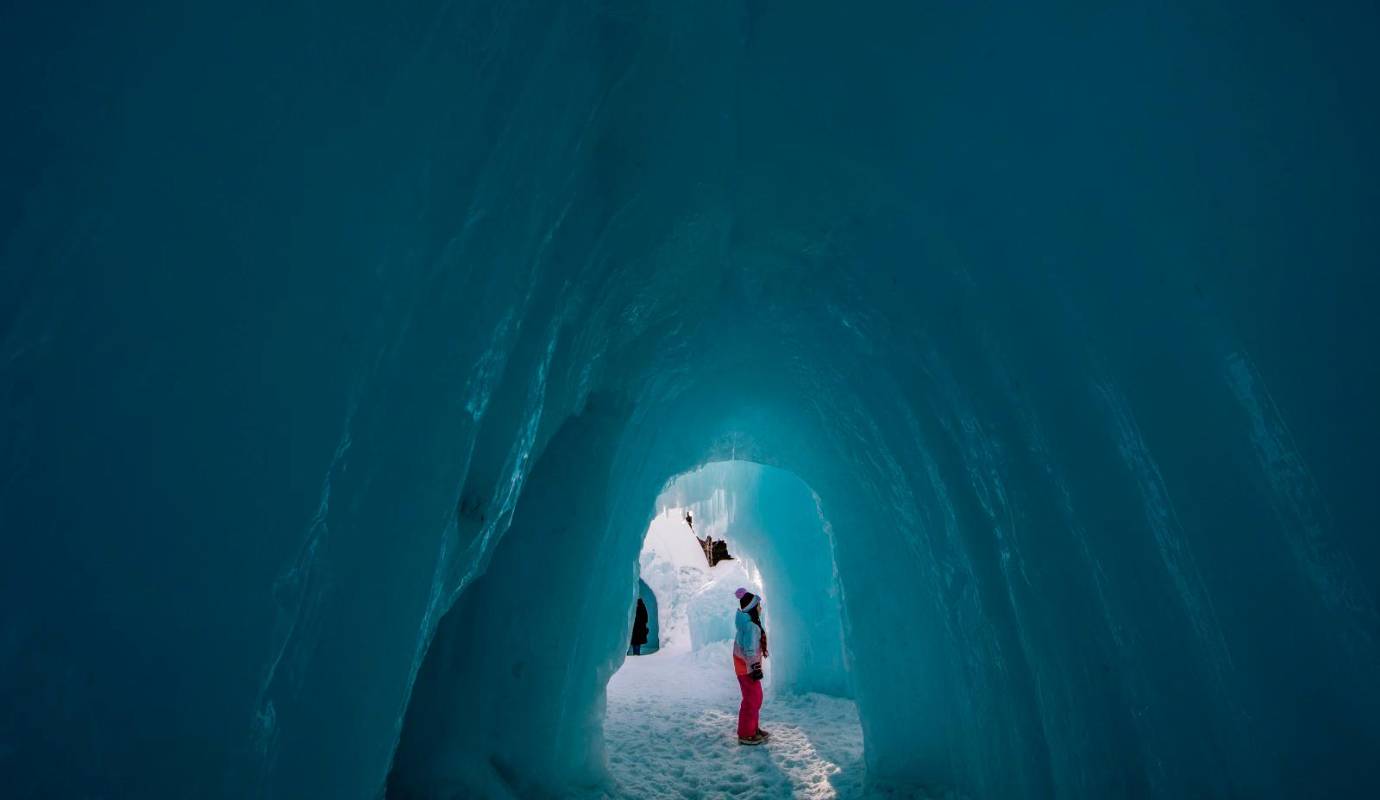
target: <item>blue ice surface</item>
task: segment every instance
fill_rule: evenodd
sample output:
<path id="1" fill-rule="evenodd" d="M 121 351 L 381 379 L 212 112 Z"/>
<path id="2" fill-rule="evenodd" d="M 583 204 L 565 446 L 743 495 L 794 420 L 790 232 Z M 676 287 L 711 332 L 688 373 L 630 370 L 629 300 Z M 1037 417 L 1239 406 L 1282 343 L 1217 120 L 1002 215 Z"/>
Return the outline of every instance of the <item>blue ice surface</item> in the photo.
<path id="1" fill-rule="evenodd" d="M 1380 452 L 1376 141 L 1380 141 L 1375 6 L 1251 2 L 975 5 L 916 2 L 494 2 L 186 4 L 53 1 L 0 11 L 0 780 L 11 797 L 355 797 L 558 793 L 605 785 L 601 689 L 625 651 L 640 539 L 668 480 L 713 462 L 748 461 L 788 471 L 810 489 L 832 542 L 848 680 L 863 726 L 870 788 L 942 788 L 981 798 L 1369 797 L 1380 780 L 1375 453 Z"/>

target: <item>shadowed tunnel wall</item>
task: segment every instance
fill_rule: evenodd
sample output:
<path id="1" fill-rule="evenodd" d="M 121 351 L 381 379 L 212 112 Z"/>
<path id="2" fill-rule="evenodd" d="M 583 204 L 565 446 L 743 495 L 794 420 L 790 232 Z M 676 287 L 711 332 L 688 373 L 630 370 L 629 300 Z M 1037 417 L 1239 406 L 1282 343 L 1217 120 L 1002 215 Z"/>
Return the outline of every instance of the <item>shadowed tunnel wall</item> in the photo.
<path id="1" fill-rule="evenodd" d="M 7 118 L 0 167 L 0 772 L 16 796 L 377 797 L 394 765 L 427 793 L 470 780 L 497 791 L 603 785 L 599 694 L 625 643 L 607 619 L 625 616 L 648 511 L 669 476 L 733 457 L 791 470 L 814 490 L 831 529 L 871 783 L 954 787 L 976 797 L 1360 796 L 1377 784 L 1377 522 L 1376 196 L 1375 9 L 1360 4 L 1319 11 L 1292 3 L 956 6 L 919 2 L 422 2 L 400 9 L 358 3 L 198 4 L 41 3 L 2 12 L 0 66 Z M 436 753 L 412 749 L 409 702 L 451 673 L 494 689 L 483 729 L 442 737 Z M 515 775 L 496 703 L 561 656 L 561 670 L 529 683 L 528 722 L 554 731 Z M 619 592 L 594 591 L 591 574 L 502 553 L 563 553 L 591 536 L 620 563 Z M 482 660 L 504 612 L 528 618 L 555 646 Z M 538 570 L 567 571 L 565 603 L 544 605 L 525 583 Z M 448 645 L 440 626 L 476 633 Z"/>

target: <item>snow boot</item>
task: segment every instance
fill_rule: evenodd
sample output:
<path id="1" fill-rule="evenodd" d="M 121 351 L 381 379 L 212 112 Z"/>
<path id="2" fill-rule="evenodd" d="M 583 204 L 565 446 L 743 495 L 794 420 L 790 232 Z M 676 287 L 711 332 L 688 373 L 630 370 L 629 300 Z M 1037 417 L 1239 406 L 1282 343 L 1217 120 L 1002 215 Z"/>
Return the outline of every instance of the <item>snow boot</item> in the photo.
<path id="1" fill-rule="evenodd" d="M 765 739 L 771 736 L 770 732 L 765 729 L 759 727 L 757 730 L 757 735 Z"/>
<path id="2" fill-rule="evenodd" d="M 752 736 L 747 738 L 739 737 L 737 742 L 741 745 L 759 745 L 765 743 L 767 738 L 759 731 Z"/>

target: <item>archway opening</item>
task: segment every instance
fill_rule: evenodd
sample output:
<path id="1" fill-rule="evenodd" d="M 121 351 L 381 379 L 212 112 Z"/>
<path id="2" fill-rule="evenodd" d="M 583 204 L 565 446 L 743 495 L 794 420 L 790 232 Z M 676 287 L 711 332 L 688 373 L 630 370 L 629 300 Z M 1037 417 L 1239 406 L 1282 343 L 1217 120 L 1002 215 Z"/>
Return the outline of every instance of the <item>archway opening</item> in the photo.
<path id="1" fill-rule="evenodd" d="M 600 396 L 560 427 L 532 467 L 508 528 L 489 559 L 441 620 L 419 669 L 396 746 L 386 796 L 402 799 L 440 796 L 535 796 L 619 790 L 619 796 L 659 795 L 656 789 L 639 790 L 618 773 L 620 751 L 606 734 L 609 707 L 619 699 L 613 678 L 620 668 L 656 665 L 669 657 L 667 597 L 656 588 L 663 653 L 627 659 L 640 569 L 639 555 L 657 511 L 696 509 L 695 526 L 707 534 L 714 502 L 734 524 L 725 534 L 736 564 L 759 573 L 772 643 L 762 720 L 778 737 L 776 750 L 737 771 L 708 757 L 727 794 L 742 789 L 743 780 L 767 781 L 766 797 L 857 795 L 865 772 L 868 787 L 911 786 L 942 772 L 947 737 L 935 698 L 943 698 L 942 647 L 901 646 L 887 632 L 908 631 L 907 642 L 941 640 L 924 608 L 882 601 L 889 588 L 914 579 L 907 556 L 911 550 L 886 512 L 896 507 L 863 476 L 876 461 L 860 464 L 813 449 L 828 446 L 817 430 L 772 405 L 725 416 L 723 405 L 701 394 L 692 410 L 678 408 L 628 424 L 625 407 Z M 702 690 L 686 700 L 691 713 L 669 718 L 659 739 L 686 747 L 661 773 L 686 778 L 672 787 L 691 787 L 704 755 L 740 759 L 734 728 L 738 685 L 728 652 L 718 657 L 690 648 L 726 693 L 711 704 Z M 849 735 L 821 732 L 779 715 L 795 697 L 815 706 L 848 703 L 832 720 L 852 718 Z M 785 765 L 781 723 L 801 735 L 797 764 Z M 720 712 L 725 724 L 691 737 L 685 721 Z M 721 612 L 733 612 L 735 585 L 726 587 Z M 679 533 L 693 554 L 698 539 L 683 527 Z M 929 713 L 921 725 L 908 710 L 923 705 Z M 552 732 L 534 741 L 531 730 Z M 692 679 L 665 686 L 697 686 Z M 814 772 L 790 772 L 807 763 Z"/>
<path id="2" fill-rule="evenodd" d="M 639 578 L 635 607 L 633 614 L 633 634 L 630 641 L 628 656 L 650 655 L 660 650 L 660 636 L 659 605 L 654 590 L 643 580 Z"/>
<path id="3" fill-rule="evenodd" d="M 672 479 L 660 496 L 639 557 L 638 595 L 648 586 L 659 600 L 661 650 L 651 657 L 627 658 L 608 683 L 604 735 L 611 779 L 628 796 L 676 797 L 751 792 L 764 797 L 859 797 L 863 780 L 863 743 L 857 708 L 852 699 L 841 602 L 828 526 L 809 487 L 791 472 L 750 462 L 716 462 Z M 768 656 L 763 662 L 761 728 L 770 734 L 763 747 L 745 747 L 737 742 L 742 688 L 732 658 L 739 587 L 762 599 L 761 621 L 768 637 Z M 732 559 L 706 558 L 705 540 L 725 543 Z"/>

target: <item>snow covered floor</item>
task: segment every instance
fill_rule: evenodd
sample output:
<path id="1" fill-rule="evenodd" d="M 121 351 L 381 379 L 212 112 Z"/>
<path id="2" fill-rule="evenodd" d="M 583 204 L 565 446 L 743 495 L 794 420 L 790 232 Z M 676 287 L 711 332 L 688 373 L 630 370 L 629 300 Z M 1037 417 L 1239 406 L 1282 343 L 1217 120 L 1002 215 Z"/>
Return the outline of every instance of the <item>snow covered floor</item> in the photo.
<path id="1" fill-rule="evenodd" d="M 761 725 L 773 734 L 769 744 L 751 747 L 737 745 L 735 730 L 740 695 L 726 642 L 719 642 L 692 653 L 677 649 L 640 657 L 629 657 L 608 685 L 606 736 L 610 770 L 621 796 L 632 798 L 739 798 L 749 800 L 784 798 L 850 798 L 862 796 L 862 735 L 854 702 L 816 694 L 775 696 L 769 685 L 761 716 Z"/>

